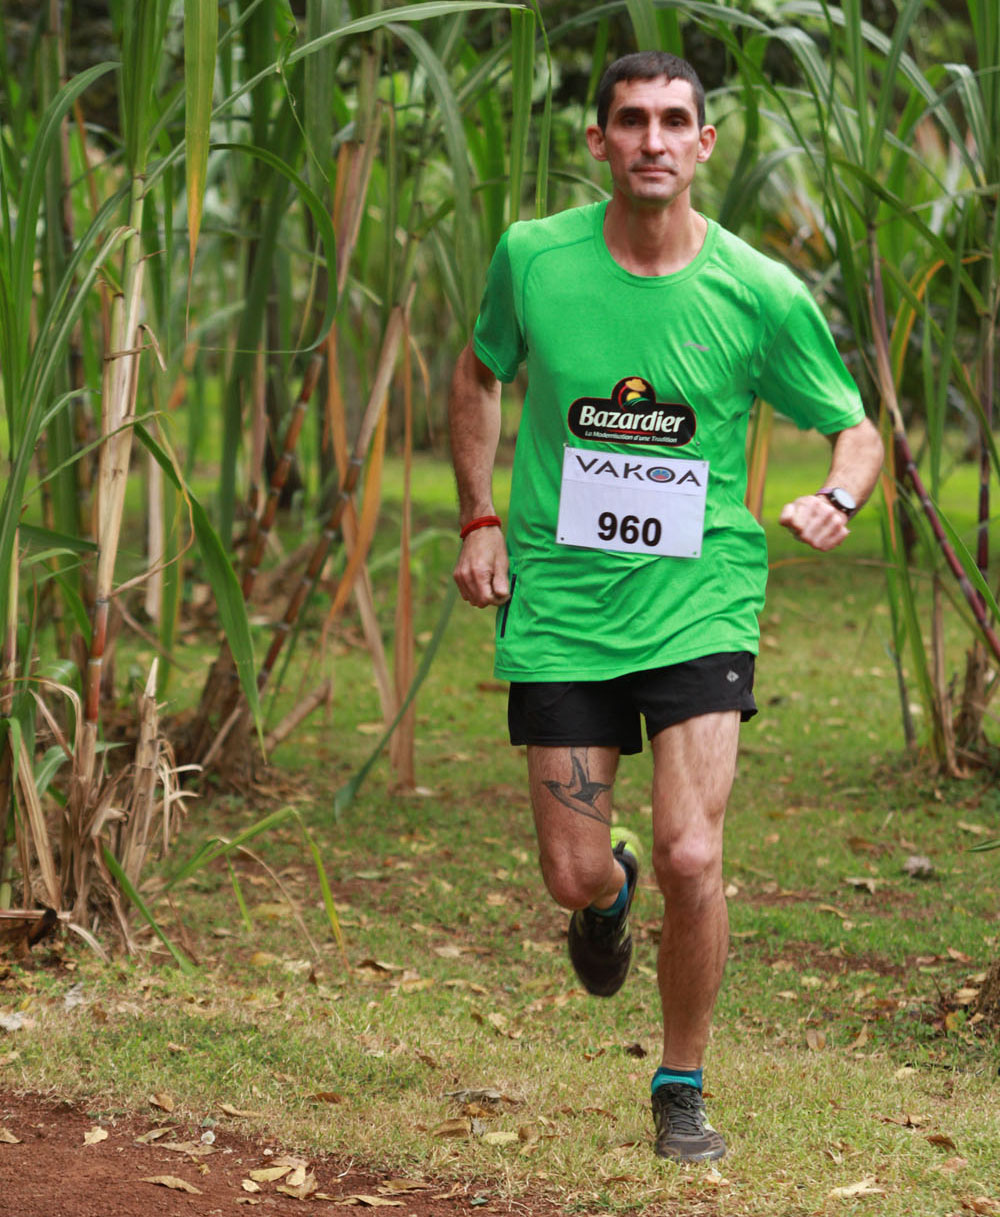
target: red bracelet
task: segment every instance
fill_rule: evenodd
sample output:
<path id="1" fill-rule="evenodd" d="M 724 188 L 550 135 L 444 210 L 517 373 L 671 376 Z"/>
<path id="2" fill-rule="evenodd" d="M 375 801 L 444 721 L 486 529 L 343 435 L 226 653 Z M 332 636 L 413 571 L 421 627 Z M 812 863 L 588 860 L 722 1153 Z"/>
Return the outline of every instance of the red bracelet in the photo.
<path id="1" fill-rule="evenodd" d="M 499 517 L 495 515 L 489 515 L 476 518 L 467 523 L 460 531 L 460 537 L 463 541 L 469 534 L 478 529 L 486 527 L 502 527 L 502 523 Z"/>

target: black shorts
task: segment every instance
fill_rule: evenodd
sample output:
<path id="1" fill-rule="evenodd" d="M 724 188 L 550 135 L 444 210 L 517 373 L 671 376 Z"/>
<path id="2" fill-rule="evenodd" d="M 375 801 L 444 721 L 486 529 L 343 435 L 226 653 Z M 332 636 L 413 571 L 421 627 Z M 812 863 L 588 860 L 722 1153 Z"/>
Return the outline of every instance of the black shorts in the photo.
<path id="1" fill-rule="evenodd" d="M 739 710 L 744 723 L 758 712 L 752 693 L 756 658 L 746 651 L 710 655 L 676 664 L 600 681 L 538 682 L 511 682 L 509 694 L 508 719 L 511 743 L 550 746 L 607 746 L 619 748 L 623 755 L 642 752 L 641 715 L 645 716 L 647 739 L 652 739 L 659 731 L 691 718 L 713 712 Z"/>

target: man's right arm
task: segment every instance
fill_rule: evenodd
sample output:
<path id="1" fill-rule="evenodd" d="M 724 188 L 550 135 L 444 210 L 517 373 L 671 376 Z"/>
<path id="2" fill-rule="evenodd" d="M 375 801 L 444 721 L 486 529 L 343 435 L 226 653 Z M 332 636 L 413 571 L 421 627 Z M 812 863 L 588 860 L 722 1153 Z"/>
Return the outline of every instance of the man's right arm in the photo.
<path id="1" fill-rule="evenodd" d="M 500 434 L 500 382 L 491 370 L 477 357 L 470 341 L 460 354 L 452 380 L 449 401 L 449 421 L 452 457 L 457 482 L 461 528 L 475 520 L 495 515 L 492 494 L 493 467 Z M 454 577 L 463 598 L 476 607 L 503 604 L 509 597 L 508 558 L 503 534 L 499 527 L 487 526 L 470 531 L 463 542 Z"/>

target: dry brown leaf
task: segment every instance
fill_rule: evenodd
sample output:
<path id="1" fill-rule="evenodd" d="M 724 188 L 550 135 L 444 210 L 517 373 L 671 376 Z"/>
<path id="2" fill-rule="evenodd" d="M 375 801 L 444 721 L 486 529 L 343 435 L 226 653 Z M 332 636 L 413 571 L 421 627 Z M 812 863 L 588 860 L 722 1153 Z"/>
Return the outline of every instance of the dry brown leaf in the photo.
<path id="1" fill-rule="evenodd" d="M 176 1126 L 158 1126 L 135 1138 L 135 1143 L 144 1145 L 153 1143 L 176 1131 Z"/>
<path id="2" fill-rule="evenodd" d="M 939 1165 L 933 1168 L 943 1173 L 952 1174 L 959 1172 L 968 1166 L 968 1160 L 960 1156 L 955 1156 L 947 1159 Z"/>
<path id="3" fill-rule="evenodd" d="M 203 1157 L 217 1152 L 213 1145 L 202 1142 L 189 1142 L 164 1142 L 157 1147 L 170 1152 L 186 1154 L 195 1157 Z"/>
<path id="4" fill-rule="evenodd" d="M 444 1138 L 449 1137 L 464 1137 L 471 1136 L 472 1130 L 471 1120 L 467 1118 L 454 1118 L 442 1122 L 431 1131 L 431 1136 Z"/>
<path id="5" fill-rule="evenodd" d="M 899 1116 L 884 1116 L 880 1117 L 882 1122 L 896 1124 L 903 1127 L 918 1128 L 922 1126 L 926 1122 L 924 1117 L 918 1116 L 911 1113 L 904 1113 Z"/>
<path id="6" fill-rule="evenodd" d="M 952 1138 L 946 1134 L 928 1134 L 926 1139 L 930 1144 L 941 1147 L 951 1149 L 958 1149 Z"/>
<path id="7" fill-rule="evenodd" d="M 174 1100 L 169 1094 L 161 1092 L 151 1095 L 148 1100 L 151 1105 L 169 1113 L 173 1111 L 175 1106 Z"/>
<path id="8" fill-rule="evenodd" d="M 256 1194 L 262 1191 L 260 1185 L 251 1179 L 248 1178 L 241 1181 L 241 1188 L 246 1192 Z"/>
<path id="9" fill-rule="evenodd" d="M 248 1172 L 250 1179 L 256 1182 L 273 1182 L 284 1177 L 292 1168 L 288 1165 L 282 1165 L 252 1170 Z"/>
<path id="10" fill-rule="evenodd" d="M 1000 1200 L 995 1199 L 985 1196 L 969 1197 L 963 1198 L 962 1203 L 963 1207 L 978 1214 L 991 1215 L 1000 1214 Z"/>
<path id="11" fill-rule="evenodd" d="M 834 914 L 843 920 L 847 920 L 849 918 L 849 914 L 840 909 L 835 906 L 828 904 L 817 904 L 817 911 L 828 912 Z"/>
<path id="12" fill-rule="evenodd" d="M 830 1198 L 852 1198 L 857 1196 L 881 1194 L 885 1194 L 885 1190 L 876 1186 L 877 1181 L 875 1177 L 866 1177 L 861 1180 L 846 1186 L 832 1189 L 829 1194 Z"/>
<path id="13" fill-rule="evenodd" d="M 330 1104 L 339 1104 L 343 1102 L 344 1098 L 343 1094 L 337 1092 L 323 1091 L 312 1093 L 308 1097 L 311 1101 Z"/>
<path id="14" fill-rule="evenodd" d="M 84 1136 L 84 1144 L 89 1146 L 100 1143 L 109 1137 L 108 1130 L 99 1126 L 94 1126 L 87 1131 Z"/>
<path id="15" fill-rule="evenodd" d="M 849 1046 L 849 1050 L 856 1051 L 861 1049 L 867 1045 L 869 1038 L 867 1025 L 865 1024 L 854 1041 Z"/>
<path id="16" fill-rule="evenodd" d="M 491 1145 L 502 1145 L 519 1143 L 521 1139 L 517 1131 L 495 1131 L 484 1134 L 481 1140 L 485 1143 Z"/>
<path id="17" fill-rule="evenodd" d="M 979 996 L 980 988 L 968 986 L 958 989 L 954 995 L 955 1001 L 964 1006 L 972 1003 Z"/>
<path id="18" fill-rule="evenodd" d="M 245 1109 L 240 1109 L 228 1103 L 223 1102 L 219 1104 L 220 1111 L 232 1117 L 255 1118 L 262 1118 L 264 1113 Z"/>
<path id="19" fill-rule="evenodd" d="M 428 1190 L 433 1190 L 434 1185 L 421 1181 L 398 1178 L 394 1178 L 385 1181 L 379 1188 L 379 1192 L 385 1194 L 403 1194 Z"/>
<path id="20" fill-rule="evenodd" d="M 827 1039 L 825 1031 L 813 1028 L 806 1030 L 806 1041 L 808 1048 L 812 1051 L 822 1051 L 827 1046 Z"/>
<path id="21" fill-rule="evenodd" d="M 298 1199 L 306 1199 L 317 1191 L 318 1183 L 313 1172 L 300 1172 L 296 1169 L 288 1178 L 286 1182 L 275 1187 L 276 1192 L 285 1194 Z"/>
<path id="22" fill-rule="evenodd" d="M 338 1205 L 349 1206 L 382 1207 L 405 1207 L 405 1201 L 389 1199 L 375 1195 L 361 1194 L 356 1194 L 336 1199 L 334 1203 Z"/>
<path id="23" fill-rule="evenodd" d="M 174 1176 L 168 1175 L 160 1175 L 162 1176 L 145 1177 L 141 1181 L 196 1195 L 202 1195 L 201 1190 L 184 1180 Z"/>
<path id="24" fill-rule="evenodd" d="M 21 1140 L 4 1127 L 0 1127 L 0 1143 L 7 1144 L 20 1144 Z"/>

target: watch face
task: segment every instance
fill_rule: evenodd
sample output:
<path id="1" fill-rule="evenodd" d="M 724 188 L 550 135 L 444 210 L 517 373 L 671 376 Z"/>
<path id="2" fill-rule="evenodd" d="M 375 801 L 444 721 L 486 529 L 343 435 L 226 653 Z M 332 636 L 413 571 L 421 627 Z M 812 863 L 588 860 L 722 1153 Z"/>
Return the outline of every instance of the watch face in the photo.
<path id="1" fill-rule="evenodd" d="M 845 514 L 849 516 L 853 514 L 857 508 L 856 500 L 850 493 L 840 487 L 836 487 L 829 490 L 822 492 L 830 501 L 833 505 Z"/>

